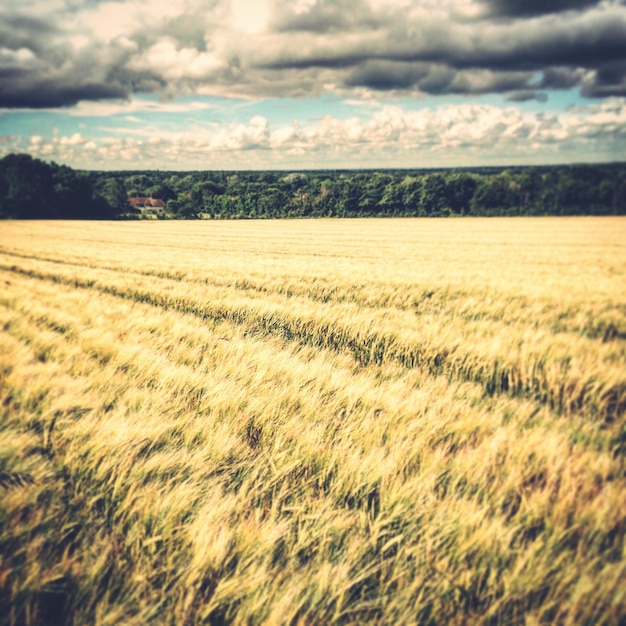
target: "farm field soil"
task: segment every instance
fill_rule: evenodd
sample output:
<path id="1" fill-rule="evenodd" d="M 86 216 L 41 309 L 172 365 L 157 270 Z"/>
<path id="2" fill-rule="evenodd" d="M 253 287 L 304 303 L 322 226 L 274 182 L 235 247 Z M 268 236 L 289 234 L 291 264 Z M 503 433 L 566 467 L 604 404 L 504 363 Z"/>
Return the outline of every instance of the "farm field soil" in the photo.
<path id="1" fill-rule="evenodd" d="M 199 222 L 2 222 L 0 235 L 0 624 L 623 624 L 626 619 L 626 218 L 512 218 Z"/>

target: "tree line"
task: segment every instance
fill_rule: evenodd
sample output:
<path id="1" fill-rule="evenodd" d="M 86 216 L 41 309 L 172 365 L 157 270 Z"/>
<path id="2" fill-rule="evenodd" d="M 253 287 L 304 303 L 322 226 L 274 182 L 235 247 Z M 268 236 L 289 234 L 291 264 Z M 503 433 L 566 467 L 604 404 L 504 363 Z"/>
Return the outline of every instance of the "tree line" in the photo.
<path id="1" fill-rule="evenodd" d="M 19 154 L 0 159 L 0 217 L 18 219 L 214 219 L 395 216 L 407 217 L 551 215 L 626 215 L 626 163 L 498 168 L 466 168 L 431 170 L 405 170 L 249 171 L 117 171 L 80 171 Z M 128 201 L 132 197 L 160 199 L 164 206 L 132 206 Z"/>

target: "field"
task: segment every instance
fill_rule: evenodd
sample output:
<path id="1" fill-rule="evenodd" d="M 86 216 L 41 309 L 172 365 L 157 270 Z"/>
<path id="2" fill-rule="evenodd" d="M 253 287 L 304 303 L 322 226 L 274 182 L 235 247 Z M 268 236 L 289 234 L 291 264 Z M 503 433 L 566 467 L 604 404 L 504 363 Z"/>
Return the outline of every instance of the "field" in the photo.
<path id="1" fill-rule="evenodd" d="M 3 222 L 0 232 L 0 624 L 15 624 L 625 624 L 626 616 L 626 218 L 469 219 L 192 222 Z"/>

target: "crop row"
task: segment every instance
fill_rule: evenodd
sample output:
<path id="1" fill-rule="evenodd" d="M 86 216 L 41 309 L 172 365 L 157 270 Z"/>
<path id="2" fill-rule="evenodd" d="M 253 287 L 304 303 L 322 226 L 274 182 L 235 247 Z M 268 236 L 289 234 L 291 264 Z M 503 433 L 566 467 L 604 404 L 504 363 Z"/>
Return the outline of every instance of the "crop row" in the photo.
<path id="1" fill-rule="evenodd" d="M 40 430 L 75 492 L 84 496 L 83 519 L 99 528 L 105 524 L 111 547 L 105 550 L 105 535 L 97 539 L 104 558 L 85 548 L 79 567 L 65 569 L 62 593 L 68 596 L 76 583 L 77 615 L 110 623 L 196 623 L 200 621 L 361 623 L 367 621 L 436 623 L 472 620 L 519 622 L 531 613 L 537 620 L 610 622 L 623 614 L 625 600 L 618 587 L 625 570 L 619 555 L 624 536 L 622 458 L 610 428 L 572 415 L 566 423 L 533 401 L 480 393 L 476 386 L 440 376 L 427 377 L 393 359 L 370 360 L 368 367 L 355 367 L 349 350 L 318 346 L 306 340 L 285 341 L 279 328 L 250 325 L 250 318 L 204 315 L 171 302 L 153 303 L 98 281 L 86 285 L 12 272 L 2 274 L 6 287 L 1 306 L 3 361 L 12 364 L 6 375 L 2 401 L 23 429 Z M 12 486 L 13 494 L 29 486 Z"/>
<path id="2" fill-rule="evenodd" d="M 589 301 L 563 302 L 563 298 L 532 298 L 527 295 L 508 295 L 497 300 L 489 290 L 475 285 L 461 289 L 447 287 L 434 289 L 428 286 L 380 283 L 370 280 L 359 283 L 344 283 L 318 276 L 269 276 L 255 277 L 248 272 L 228 278 L 210 275 L 206 272 L 149 269 L 121 267 L 115 264 L 103 264 L 85 260 L 73 262 L 53 256 L 40 256 L 2 250 L 6 262 L 16 259 L 46 263 L 82 271 L 89 270 L 103 270 L 122 275 L 158 278 L 200 287 L 204 286 L 217 289 L 226 289 L 233 292 L 253 292 L 263 298 L 282 297 L 309 300 L 326 304 L 355 304 L 361 309 L 394 309 L 411 312 L 418 316 L 443 314 L 447 318 L 467 322 L 475 321 L 516 323 L 535 328 L 542 327 L 554 333 L 571 333 L 606 342 L 626 339 L 626 305 Z"/>
<path id="3" fill-rule="evenodd" d="M 343 305 L 326 306 L 295 299 L 250 298 L 225 289 L 212 290 L 207 286 L 194 289 L 177 281 L 140 279 L 101 270 L 77 275 L 71 267 L 65 273 L 15 266 L 3 267 L 8 271 L 83 289 L 89 289 L 165 309 L 191 314 L 204 320 L 229 320 L 250 332 L 349 354 L 362 366 L 394 362 L 408 368 L 416 368 L 428 375 L 445 375 L 451 380 L 470 381 L 480 384 L 488 395 L 503 393 L 536 399 L 562 413 L 584 412 L 594 419 L 611 423 L 623 415 L 626 408 L 626 377 L 622 368 L 621 343 L 605 343 L 566 333 L 553 334 L 540 329 L 534 331 L 510 324 L 449 321 L 444 314 L 416 317 L 406 312 L 389 310 L 363 312 L 357 306 Z"/>

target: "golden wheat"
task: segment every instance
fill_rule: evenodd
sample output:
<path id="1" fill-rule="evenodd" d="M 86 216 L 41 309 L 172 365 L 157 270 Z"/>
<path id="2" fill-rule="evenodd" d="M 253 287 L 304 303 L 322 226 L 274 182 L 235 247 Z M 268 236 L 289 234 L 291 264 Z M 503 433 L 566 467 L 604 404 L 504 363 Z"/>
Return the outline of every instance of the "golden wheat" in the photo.
<path id="1" fill-rule="evenodd" d="M 626 220 L 580 219 L 409 220 L 147 223 L 5 222 L 0 231 L 0 347 L 2 419 L 0 426 L 0 596 L 7 623 L 187 624 L 204 623 L 303 624 L 397 623 L 414 624 L 619 623 L 626 618 L 626 467 Z"/>

